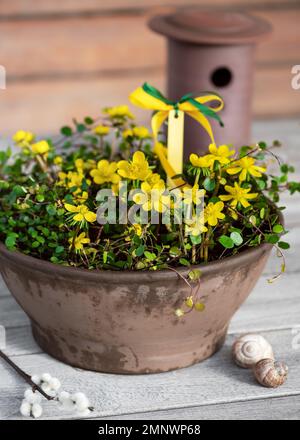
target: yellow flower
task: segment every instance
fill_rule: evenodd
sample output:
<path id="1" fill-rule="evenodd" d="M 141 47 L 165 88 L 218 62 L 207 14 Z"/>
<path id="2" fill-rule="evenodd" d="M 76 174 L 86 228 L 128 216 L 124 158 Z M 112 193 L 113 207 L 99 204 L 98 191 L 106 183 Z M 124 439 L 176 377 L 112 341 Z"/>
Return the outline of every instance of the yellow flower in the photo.
<path id="1" fill-rule="evenodd" d="M 110 131 L 110 127 L 109 126 L 99 125 L 97 126 L 93 129 L 93 131 L 96 135 L 103 136 L 107 135 Z"/>
<path id="2" fill-rule="evenodd" d="M 138 179 L 139 180 L 145 180 L 151 175 L 151 170 L 143 152 L 138 151 L 134 153 L 132 161 L 128 162 L 123 160 L 118 163 L 118 172 L 120 176 L 126 178 L 134 180 Z"/>
<path id="3" fill-rule="evenodd" d="M 74 213 L 77 215 L 74 215 L 73 220 L 76 222 L 81 222 L 86 221 L 91 223 L 95 222 L 97 217 L 96 214 L 91 211 L 89 211 L 88 207 L 82 204 L 77 206 L 75 206 L 70 204 L 66 204 L 64 205 L 66 209 L 66 210 L 72 213 Z"/>
<path id="4" fill-rule="evenodd" d="M 195 184 L 192 188 L 184 189 L 183 194 L 183 203 L 190 205 L 193 203 L 197 205 L 199 205 L 202 201 L 206 192 L 204 189 L 199 190 L 199 185 Z"/>
<path id="5" fill-rule="evenodd" d="M 129 229 L 133 231 L 134 231 L 135 234 L 140 237 L 142 236 L 143 230 L 142 226 L 139 224 L 132 224 L 132 228 Z"/>
<path id="6" fill-rule="evenodd" d="M 133 197 L 133 201 L 137 204 L 142 206 L 143 210 L 146 211 L 154 210 L 161 213 L 165 212 L 170 205 L 170 196 L 164 194 L 165 190 L 165 185 L 162 179 L 160 182 L 152 186 L 147 182 L 143 182 L 141 185 L 141 191 L 136 193 Z"/>
<path id="7" fill-rule="evenodd" d="M 135 137 L 142 139 L 151 137 L 150 136 L 149 130 L 146 127 L 142 126 L 137 126 L 130 129 L 128 129 L 123 132 L 123 136 L 125 139 L 130 136 L 132 137 L 136 136 Z"/>
<path id="8" fill-rule="evenodd" d="M 213 164 L 213 160 L 211 156 L 209 155 L 202 156 L 198 156 L 195 154 L 191 154 L 190 157 L 190 162 L 191 162 L 193 166 L 201 168 L 208 168 Z"/>
<path id="9" fill-rule="evenodd" d="M 85 232 L 82 232 L 80 235 L 75 237 L 76 238 L 71 238 L 68 240 L 70 244 L 69 250 L 70 249 L 72 249 L 74 245 L 74 247 L 76 251 L 81 251 L 83 248 L 84 244 L 88 244 L 90 243 L 90 239 L 87 237 Z"/>
<path id="10" fill-rule="evenodd" d="M 96 164 L 95 160 L 89 159 L 85 162 L 84 163 L 83 159 L 79 158 L 80 159 L 76 159 L 74 163 L 77 170 L 80 174 L 83 174 L 84 170 L 90 170 L 94 168 L 96 168 Z"/>
<path id="11" fill-rule="evenodd" d="M 84 191 L 81 193 L 79 192 L 78 194 L 77 192 L 73 195 L 76 197 L 74 197 L 77 203 L 83 204 L 88 198 L 88 192 Z"/>
<path id="12" fill-rule="evenodd" d="M 28 144 L 29 144 L 34 141 L 35 137 L 35 136 L 33 133 L 24 131 L 25 130 L 19 130 L 14 134 L 13 139 L 16 144 L 21 147 L 28 146 Z"/>
<path id="13" fill-rule="evenodd" d="M 31 149 L 33 153 L 38 154 L 44 154 L 48 152 L 50 148 L 49 144 L 46 140 L 42 140 L 36 143 L 31 145 Z"/>
<path id="14" fill-rule="evenodd" d="M 107 160 L 102 160 L 98 161 L 97 168 L 92 170 L 90 173 L 93 178 L 95 183 L 97 184 L 101 184 L 111 182 L 109 183 L 117 184 L 120 180 L 120 176 L 116 173 L 117 169 L 118 166 L 116 162 L 111 162 L 110 164 Z"/>
<path id="15" fill-rule="evenodd" d="M 206 222 L 211 226 L 216 226 L 218 222 L 219 219 L 224 219 L 225 215 L 220 211 L 222 211 L 224 207 L 224 203 L 219 201 L 220 202 L 213 203 L 211 202 L 205 207 L 204 212 L 204 216 L 205 222 Z"/>
<path id="16" fill-rule="evenodd" d="M 161 176 L 157 173 L 153 173 L 151 172 L 147 178 L 146 181 L 151 186 L 152 186 L 159 183 L 164 183 L 164 182 L 161 178 Z"/>
<path id="17" fill-rule="evenodd" d="M 83 159 L 79 159 L 81 158 L 77 159 L 76 159 L 74 163 L 77 170 L 78 171 L 81 173 L 83 173 L 84 166 L 84 162 Z"/>
<path id="18" fill-rule="evenodd" d="M 80 187 L 84 178 L 84 176 L 79 169 L 79 172 L 68 172 L 67 179 L 68 177 L 68 182 L 67 186 L 70 188 L 76 187 Z M 62 173 L 59 173 L 59 177 L 61 174 Z M 87 183 L 88 184 L 89 184 L 88 180 Z"/>
<path id="19" fill-rule="evenodd" d="M 208 230 L 206 226 L 204 224 L 204 219 L 202 218 L 197 218 L 195 217 L 191 219 L 185 219 L 185 234 L 187 235 L 198 236 L 204 232 L 206 232 Z"/>
<path id="20" fill-rule="evenodd" d="M 226 169 L 226 172 L 231 175 L 240 173 L 239 178 L 241 182 L 246 180 L 249 174 L 250 175 L 254 177 L 261 177 L 262 175 L 266 170 L 266 168 L 259 166 L 255 165 L 255 159 L 251 157 L 243 157 Z"/>
<path id="21" fill-rule="evenodd" d="M 54 157 L 53 161 L 55 165 L 61 165 L 63 161 L 63 158 L 61 156 L 58 156 Z"/>
<path id="22" fill-rule="evenodd" d="M 222 145 L 218 147 L 214 144 L 210 144 L 209 149 L 209 150 L 211 154 L 207 155 L 211 158 L 213 164 L 216 160 L 217 161 L 222 164 L 226 164 L 230 162 L 230 156 L 234 156 L 235 152 L 234 150 L 229 150 L 228 146 L 226 145 Z"/>
<path id="23" fill-rule="evenodd" d="M 149 132 L 148 128 L 147 128 L 143 126 L 137 126 L 133 128 L 133 132 L 134 136 L 135 136 L 141 139 L 145 138 L 149 138 L 151 136 Z"/>
<path id="24" fill-rule="evenodd" d="M 248 192 L 252 189 L 250 188 L 241 188 L 237 182 L 235 182 L 233 187 L 231 186 L 226 185 L 225 190 L 230 194 L 226 195 L 222 195 L 218 197 L 222 200 L 227 201 L 232 200 L 230 204 L 234 209 L 237 205 L 239 202 L 245 208 L 246 208 L 251 205 L 248 201 L 257 197 L 258 193 L 250 193 Z"/>
<path id="25" fill-rule="evenodd" d="M 104 109 L 104 113 L 108 114 L 111 118 L 119 118 L 126 117 L 132 119 L 134 119 L 134 116 L 130 111 L 127 105 L 119 105 L 121 106 L 117 106 Z"/>
<path id="26" fill-rule="evenodd" d="M 96 168 L 97 164 L 95 160 L 93 159 L 88 159 L 85 163 L 84 167 L 86 170 L 90 170 L 94 168 Z"/>
<path id="27" fill-rule="evenodd" d="M 132 129 L 127 129 L 123 131 L 122 135 L 124 139 L 127 139 L 129 137 L 133 137 L 133 133 Z"/>
<path id="28" fill-rule="evenodd" d="M 78 168 L 78 172 L 74 172 L 70 171 L 66 173 L 62 171 L 58 173 L 58 177 L 59 179 L 57 183 L 58 186 L 62 186 L 67 188 L 71 188 L 78 187 L 78 188 L 73 194 L 79 193 L 81 191 L 80 188 L 85 177 L 83 173 L 82 174 L 82 169 Z M 88 185 L 92 184 L 90 179 L 86 179 L 86 184 Z"/>
<path id="29" fill-rule="evenodd" d="M 67 182 L 66 181 L 68 176 L 64 171 L 63 173 L 62 171 L 58 173 L 58 176 L 59 180 L 57 181 L 57 185 L 60 186 L 67 186 Z"/>

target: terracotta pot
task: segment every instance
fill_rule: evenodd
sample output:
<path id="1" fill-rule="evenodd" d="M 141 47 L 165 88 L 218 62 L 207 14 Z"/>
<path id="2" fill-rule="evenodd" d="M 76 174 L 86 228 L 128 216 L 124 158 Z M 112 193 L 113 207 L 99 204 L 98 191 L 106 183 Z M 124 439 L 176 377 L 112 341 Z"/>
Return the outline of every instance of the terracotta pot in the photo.
<path id="1" fill-rule="evenodd" d="M 203 312 L 193 311 L 182 318 L 177 318 L 174 314 L 174 310 L 182 305 L 183 300 L 189 295 L 189 288 L 177 274 L 167 270 L 155 272 L 138 272 L 92 271 L 60 266 L 15 252 L 8 251 L 0 242 L 0 262 L 1 272 L 9 290 L 31 320 L 33 336 L 42 349 L 59 360 L 80 368 L 113 373 L 155 373 L 185 367 L 201 361 L 215 353 L 223 345 L 230 320 L 235 312 L 246 299 L 262 272 L 271 249 L 271 245 L 265 244 L 223 260 L 199 266 L 202 272 L 201 283 L 201 298 L 207 306 Z M 184 275 L 190 270 L 180 267 L 179 272 Z"/>
<path id="2" fill-rule="evenodd" d="M 211 123 L 217 144 L 232 144 L 238 148 L 251 141 L 251 108 L 254 67 L 254 54 L 256 43 L 270 34 L 271 28 L 269 23 L 259 18 L 240 12 L 206 11 L 199 7 L 185 7 L 172 14 L 155 16 L 150 20 L 149 25 L 152 30 L 167 37 L 168 47 L 167 82 L 167 95 L 170 99 L 177 100 L 189 92 L 198 93 L 202 91 L 212 90 L 217 92 L 224 98 L 225 104 L 224 110 L 220 114 L 224 123 L 224 128 L 212 119 Z M 187 117 L 185 123 L 185 158 L 189 157 L 190 153 L 202 153 L 206 151 L 210 142 L 208 135 L 200 127 L 198 123 Z"/>

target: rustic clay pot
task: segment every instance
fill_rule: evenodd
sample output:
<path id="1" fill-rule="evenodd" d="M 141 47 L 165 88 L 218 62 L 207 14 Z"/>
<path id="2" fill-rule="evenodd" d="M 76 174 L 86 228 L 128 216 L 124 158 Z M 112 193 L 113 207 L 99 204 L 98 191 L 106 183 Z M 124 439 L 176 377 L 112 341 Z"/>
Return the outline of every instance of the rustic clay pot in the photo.
<path id="1" fill-rule="evenodd" d="M 236 311 L 248 296 L 262 272 L 271 249 L 271 245 L 265 244 L 226 259 L 199 266 L 202 272 L 201 283 L 201 298 L 207 308 L 202 312 L 193 311 L 182 318 L 177 318 L 174 312 L 189 294 L 189 288 L 177 274 L 168 270 L 153 272 L 138 272 L 92 271 L 60 266 L 15 252 L 8 251 L 0 242 L 0 270 L 9 290 L 31 320 L 33 336 L 42 349 L 59 360 L 80 368 L 113 373 L 155 373 L 185 367 L 201 361 L 215 353 L 223 345 L 230 320 Z M 184 275 L 188 274 L 189 269 L 180 268 L 179 272 Z"/>
<path id="2" fill-rule="evenodd" d="M 254 68 L 254 55 L 256 43 L 270 34 L 271 28 L 269 23 L 259 18 L 240 12 L 206 11 L 199 7 L 185 7 L 172 14 L 157 15 L 150 20 L 149 25 L 152 30 L 167 37 L 168 58 L 167 69 L 167 96 L 173 100 L 177 100 L 189 92 L 197 93 L 212 90 L 219 93 L 223 97 L 225 104 L 224 110 L 220 114 L 224 123 L 224 128 L 212 119 L 211 123 L 217 144 L 232 144 L 238 148 L 251 141 L 251 127 L 252 95 Z M 189 157 L 190 153 L 205 153 L 211 140 L 197 122 L 187 117 L 185 123 L 185 158 Z"/>

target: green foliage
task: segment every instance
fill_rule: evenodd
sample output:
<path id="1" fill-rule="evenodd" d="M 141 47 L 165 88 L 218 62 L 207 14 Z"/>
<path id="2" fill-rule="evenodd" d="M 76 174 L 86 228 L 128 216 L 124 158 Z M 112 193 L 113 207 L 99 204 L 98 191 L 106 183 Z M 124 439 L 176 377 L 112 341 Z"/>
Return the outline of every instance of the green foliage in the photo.
<path id="1" fill-rule="evenodd" d="M 49 140 L 49 151 L 45 154 L 34 154 L 29 145 L 21 147 L 18 153 L 13 155 L 10 148 L 0 153 L 0 240 L 12 251 L 17 250 L 31 256 L 50 261 L 55 264 L 93 269 L 128 270 L 156 270 L 183 266 L 190 269 L 187 276 L 188 283 L 199 285 L 202 273 L 193 265 L 228 257 L 265 242 L 272 244 L 280 252 L 289 248 L 289 244 L 281 239 L 286 232 L 280 221 L 276 205 L 280 199 L 281 192 L 287 190 L 291 195 L 300 191 L 300 182 L 290 181 L 290 174 L 294 172 L 294 167 L 287 164 L 279 164 L 279 175 L 261 172 L 258 177 L 248 172 L 243 176 L 239 167 L 239 159 L 252 158 L 257 165 L 264 168 L 266 156 L 276 157 L 272 149 L 279 147 L 277 142 L 271 147 L 261 141 L 257 147 L 243 146 L 235 156 L 231 155 L 221 161 L 215 155 L 213 163 L 209 166 L 209 155 L 205 156 L 204 166 L 190 163 L 186 164 L 181 176 L 190 188 L 195 185 L 204 190 L 204 230 L 188 225 L 193 233 L 187 234 L 184 225 L 178 225 L 174 220 L 156 225 L 98 224 L 95 215 L 100 202 L 97 197 L 99 189 L 112 187 L 112 182 L 97 183 L 91 172 L 96 170 L 100 161 L 105 160 L 116 164 L 120 161 L 131 161 L 134 151 L 142 151 L 152 173 L 157 174 L 166 183 L 167 177 L 157 157 L 153 153 L 152 138 L 140 127 L 140 133 L 146 133 L 140 137 L 130 114 L 107 110 L 100 126 L 96 120 L 88 116 L 81 121 L 74 120 L 72 125 L 62 127 L 60 140 Z M 240 195 L 251 194 L 256 196 L 242 201 L 240 197 L 228 199 L 228 188 L 238 184 Z M 89 214 L 90 221 L 83 217 L 79 222 L 71 208 L 84 206 Z M 129 189 L 140 189 L 144 179 L 128 179 Z M 186 303 L 200 311 L 205 307 L 202 303 L 190 300 Z M 208 205 L 213 209 L 219 204 L 220 210 L 209 214 Z M 234 167 L 239 171 L 230 172 L 229 167 Z"/>

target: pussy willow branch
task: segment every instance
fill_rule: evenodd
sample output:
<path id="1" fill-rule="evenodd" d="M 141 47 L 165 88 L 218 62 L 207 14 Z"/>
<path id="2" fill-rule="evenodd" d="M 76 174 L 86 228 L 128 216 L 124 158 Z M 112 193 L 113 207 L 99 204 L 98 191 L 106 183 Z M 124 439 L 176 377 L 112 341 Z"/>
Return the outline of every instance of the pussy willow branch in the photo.
<path id="1" fill-rule="evenodd" d="M 17 365 L 1 350 L 0 351 L 0 357 L 5 360 L 5 362 L 11 366 L 24 380 L 26 382 L 29 384 L 33 391 L 37 391 L 44 397 L 49 401 L 58 401 L 58 397 L 48 395 L 41 387 L 33 382 L 30 375 L 28 374 Z M 94 407 L 89 406 L 91 407 L 87 408 L 91 411 L 95 410 L 94 409 Z"/>
<path id="2" fill-rule="evenodd" d="M 57 400 L 56 398 L 49 395 L 46 392 L 45 393 L 41 387 L 33 382 L 30 375 L 29 375 L 24 371 L 17 365 L 1 350 L 0 351 L 0 357 L 6 361 L 6 363 L 10 365 L 24 380 L 26 382 L 30 385 L 33 391 L 37 391 L 42 395 L 48 400 Z"/>

